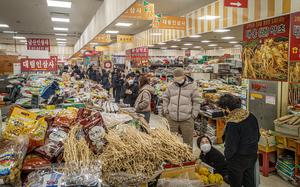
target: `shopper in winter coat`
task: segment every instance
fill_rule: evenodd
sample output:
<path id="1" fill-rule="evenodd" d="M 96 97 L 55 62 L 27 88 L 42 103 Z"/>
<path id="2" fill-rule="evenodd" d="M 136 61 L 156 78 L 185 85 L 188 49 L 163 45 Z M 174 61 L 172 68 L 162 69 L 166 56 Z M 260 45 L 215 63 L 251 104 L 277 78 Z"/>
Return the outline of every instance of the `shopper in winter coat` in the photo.
<path id="1" fill-rule="evenodd" d="M 115 86 L 115 101 L 116 103 L 120 103 L 120 101 L 122 93 L 122 88 L 124 84 L 125 77 L 123 76 L 122 75 L 120 71 L 117 71 L 116 75 Z"/>
<path id="2" fill-rule="evenodd" d="M 258 122 L 255 116 L 246 110 L 241 109 L 241 101 L 238 97 L 228 94 L 226 94 L 219 99 L 218 105 L 226 111 L 226 126 L 225 131 L 223 137 L 225 144 L 225 150 L 224 152 L 226 160 L 228 164 L 228 170 L 230 186 L 233 187 L 242 187 L 240 186 L 250 187 L 255 186 L 255 182 L 254 171 L 256 160 L 257 160 L 258 142 L 260 138 L 260 135 Z"/>
<path id="3" fill-rule="evenodd" d="M 183 138 L 184 143 L 189 144 L 192 148 L 193 142 L 194 120 L 198 115 L 200 108 L 200 98 L 197 86 L 191 77 L 185 76 L 183 68 L 176 68 L 173 73 L 174 78 L 174 82 L 170 84 L 166 90 L 163 95 L 163 111 L 164 115 L 168 118 L 170 126 L 170 130 L 175 133 L 181 133 Z"/>
<path id="4" fill-rule="evenodd" d="M 89 78 L 94 81 L 98 83 L 100 82 L 101 76 L 97 66 L 93 65 L 91 70 L 89 72 Z"/>
<path id="5" fill-rule="evenodd" d="M 111 75 L 111 86 L 113 89 L 113 98 L 117 97 L 116 96 L 116 91 L 117 77 L 117 69 L 114 69 Z"/>
<path id="6" fill-rule="evenodd" d="M 130 75 L 127 75 L 126 81 L 122 90 L 122 96 L 124 104 L 128 104 L 132 107 L 134 106 L 136 99 L 138 95 L 138 82 L 134 81 L 134 77 L 131 73 Z"/>
<path id="7" fill-rule="evenodd" d="M 101 81 L 102 79 L 102 84 L 103 88 L 109 92 L 110 88 L 109 75 L 109 74 L 106 70 L 102 70 L 102 77 Z"/>
<path id="8" fill-rule="evenodd" d="M 140 113 L 144 115 L 144 119 L 149 123 L 150 122 L 151 104 L 151 95 L 154 94 L 155 90 L 154 89 L 149 83 L 150 82 L 148 78 L 144 76 L 140 76 L 139 81 L 139 94 L 137 98 L 134 106 L 136 110 L 137 113 Z"/>
<path id="9" fill-rule="evenodd" d="M 77 65 L 75 65 L 73 69 L 73 71 L 71 75 L 73 78 L 74 76 L 76 80 L 79 80 L 83 78 L 83 74 L 82 73 Z"/>
<path id="10" fill-rule="evenodd" d="M 201 149 L 200 160 L 209 165 L 215 169 L 215 173 L 218 173 L 222 175 L 226 182 L 228 178 L 227 165 L 224 155 L 222 153 L 212 146 L 212 143 L 209 137 L 207 136 L 202 136 L 197 139 L 197 146 Z"/>

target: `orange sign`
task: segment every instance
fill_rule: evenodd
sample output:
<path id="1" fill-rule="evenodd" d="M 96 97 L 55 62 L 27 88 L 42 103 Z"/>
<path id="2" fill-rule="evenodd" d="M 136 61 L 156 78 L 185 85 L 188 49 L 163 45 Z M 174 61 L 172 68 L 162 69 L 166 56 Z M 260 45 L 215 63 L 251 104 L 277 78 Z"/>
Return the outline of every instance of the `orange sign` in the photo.
<path id="1" fill-rule="evenodd" d="M 99 36 L 98 34 L 94 40 L 94 42 L 103 43 L 109 43 L 113 40 L 111 40 L 111 36 L 108 34 L 99 34 Z"/>
<path id="2" fill-rule="evenodd" d="M 153 28 L 164 29 L 168 29 L 185 30 L 186 28 L 186 17 L 167 16 L 155 16 L 154 20 L 153 21 Z"/>
<path id="3" fill-rule="evenodd" d="M 129 43 L 133 42 L 133 36 L 131 35 L 117 35 L 117 42 L 120 43 Z"/>
<path id="4" fill-rule="evenodd" d="M 143 4 L 139 3 L 134 3 L 130 8 L 125 11 L 125 13 L 120 17 L 127 19 L 131 19 L 148 20 L 153 20 L 153 19 L 155 16 L 154 4 L 150 3 Z"/>

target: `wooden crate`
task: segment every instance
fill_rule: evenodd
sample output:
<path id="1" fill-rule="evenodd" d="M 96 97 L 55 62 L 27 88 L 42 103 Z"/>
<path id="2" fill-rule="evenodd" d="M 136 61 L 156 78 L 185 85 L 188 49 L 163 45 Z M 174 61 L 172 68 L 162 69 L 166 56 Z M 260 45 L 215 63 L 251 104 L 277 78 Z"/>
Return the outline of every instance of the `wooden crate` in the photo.
<path id="1" fill-rule="evenodd" d="M 287 147 L 287 142 L 286 137 L 278 135 L 275 136 L 276 144 L 279 146 L 285 148 Z"/>
<path id="2" fill-rule="evenodd" d="M 287 144 L 287 148 L 292 150 L 296 150 L 297 148 L 297 143 L 295 139 L 287 138 L 286 137 L 287 142 L 286 140 Z"/>

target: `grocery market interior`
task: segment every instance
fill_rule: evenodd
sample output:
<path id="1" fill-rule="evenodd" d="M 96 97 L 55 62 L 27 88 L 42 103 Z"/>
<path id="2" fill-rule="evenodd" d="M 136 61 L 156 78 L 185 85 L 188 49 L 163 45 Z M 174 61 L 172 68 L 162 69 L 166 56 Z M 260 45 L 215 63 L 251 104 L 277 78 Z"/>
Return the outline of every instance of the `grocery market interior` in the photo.
<path id="1" fill-rule="evenodd" d="M 53 186 L 104 186 L 171 187 L 238 186 L 285 187 L 300 186 L 300 0 L 0 0 L 0 186 L 48 187 Z"/>

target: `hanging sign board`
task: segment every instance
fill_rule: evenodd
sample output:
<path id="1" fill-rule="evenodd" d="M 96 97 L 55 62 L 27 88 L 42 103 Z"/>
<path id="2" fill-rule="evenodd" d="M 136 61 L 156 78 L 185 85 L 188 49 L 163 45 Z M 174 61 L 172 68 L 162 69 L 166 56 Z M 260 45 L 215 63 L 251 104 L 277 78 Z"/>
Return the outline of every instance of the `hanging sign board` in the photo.
<path id="1" fill-rule="evenodd" d="M 291 20 L 291 27 L 290 44 L 290 60 L 291 62 L 296 61 L 300 61 L 300 12 L 296 12 L 296 13 L 291 14 L 290 20 Z"/>
<path id="2" fill-rule="evenodd" d="M 109 43 L 113 40 L 111 40 L 111 36 L 108 34 L 101 34 L 97 35 L 95 39 L 93 41 L 100 43 Z"/>
<path id="3" fill-rule="evenodd" d="M 186 30 L 186 17 L 167 16 L 162 16 L 159 14 L 157 14 L 154 19 L 152 27 L 154 28 L 161 29 L 171 29 L 182 30 Z"/>
<path id="4" fill-rule="evenodd" d="M 132 5 L 129 9 L 127 9 L 121 17 L 121 18 L 128 19 L 148 20 L 153 20 L 154 16 L 155 18 L 155 13 L 154 4 L 150 3 L 149 3 L 146 1 L 145 0 L 143 4 L 137 2 Z"/>
<path id="5" fill-rule="evenodd" d="M 242 55 L 243 65 L 243 78 L 254 79 L 268 80 L 281 81 L 287 81 L 288 73 L 288 57 L 289 37 L 290 19 L 289 15 L 285 15 L 287 16 L 282 16 L 265 20 L 247 24 L 244 25 L 243 32 L 243 51 Z"/>
<path id="6" fill-rule="evenodd" d="M 117 42 L 120 43 L 129 43 L 133 42 L 133 38 L 135 38 L 131 35 L 117 35 Z"/>
<path id="7" fill-rule="evenodd" d="M 244 8 L 248 8 L 248 0 L 224 0 L 224 5 L 225 7 L 229 7 Z"/>
<path id="8" fill-rule="evenodd" d="M 58 66 L 57 62 L 58 60 L 57 56 L 52 56 L 48 59 L 44 59 L 28 58 L 23 58 L 20 60 L 21 66 L 21 72 L 38 71 L 56 71 L 58 70 Z"/>
<path id="9" fill-rule="evenodd" d="M 28 38 L 27 41 L 27 50 L 43 50 L 50 51 L 50 40 L 48 39 L 44 39 L 32 38 Z"/>
<path id="10" fill-rule="evenodd" d="M 108 50 L 110 48 L 107 46 L 95 46 L 95 51 L 99 52 Z"/>

